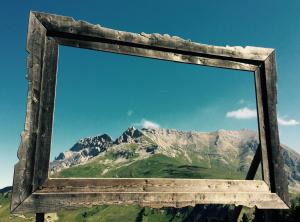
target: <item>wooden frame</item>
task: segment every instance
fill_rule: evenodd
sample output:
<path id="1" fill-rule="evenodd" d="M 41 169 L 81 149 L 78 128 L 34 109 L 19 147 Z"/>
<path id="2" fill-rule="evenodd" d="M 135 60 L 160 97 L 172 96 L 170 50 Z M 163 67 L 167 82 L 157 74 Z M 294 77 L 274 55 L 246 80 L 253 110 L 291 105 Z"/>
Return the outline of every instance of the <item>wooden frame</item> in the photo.
<path id="1" fill-rule="evenodd" d="M 253 47 L 223 47 L 200 44 L 167 35 L 151 34 L 138 34 L 114 30 L 91 24 L 68 17 L 30 11 L 27 41 L 28 61 L 28 92 L 25 128 L 22 134 L 18 155 L 19 161 L 15 166 L 11 208 L 11 213 L 18 213 L 31 212 L 40 213 L 57 211 L 63 207 L 74 207 L 98 204 L 137 204 L 155 207 L 162 207 L 166 206 L 179 207 L 198 204 L 228 204 L 243 205 L 251 207 L 255 206 L 262 209 L 288 209 L 288 202 L 287 180 L 284 170 L 283 157 L 279 142 L 276 107 L 277 100 L 276 93 L 276 66 L 274 49 Z M 64 179 L 48 178 L 49 159 L 55 94 L 56 74 L 59 44 L 69 46 L 124 54 L 201 65 L 254 72 L 259 125 L 260 146 L 255 156 L 246 180 L 162 179 Z M 260 162 L 262 166 L 263 181 L 252 180 Z"/>

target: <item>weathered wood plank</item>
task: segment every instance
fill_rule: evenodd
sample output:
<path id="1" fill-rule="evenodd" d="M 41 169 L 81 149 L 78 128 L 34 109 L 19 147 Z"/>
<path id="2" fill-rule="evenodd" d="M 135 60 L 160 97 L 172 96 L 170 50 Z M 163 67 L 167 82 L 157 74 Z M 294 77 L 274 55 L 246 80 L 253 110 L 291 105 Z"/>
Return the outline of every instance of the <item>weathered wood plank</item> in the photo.
<path id="1" fill-rule="evenodd" d="M 81 40 L 56 37 L 57 42 L 62 45 L 74 47 L 83 48 L 102 51 L 123 54 L 145 57 L 166 60 L 183 63 L 193 64 L 207 66 L 223 68 L 239 70 L 251 71 L 255 71 L 258 66 L 251 64 L 241 61 L 241 62 L 215 58 L 208 58 L 204 56 L 202 57 L 194 55 L 183 54 L 165 51 L 161 51 L 152 49 L 148 49 L 130 46 L 99 42 L 91 41 L 85 41 Z"/>
<path id="2" fill-rule="evenodd" d="M 31 212 L 31 211 L 38 212 L 54 212 L 59 210 L 63 207 L 68 208 L 85 207 L 94 205 L 109 204 L 137 204 L 143 206 L 149 206 L 154 208 L 169 207 L 175 207 L 180 208 L 186 206 L 194 206 L 197 204 L 225 204 L 244 205 L 250 207 L 256 206 L 261 209 L 286 209 L 287 207 L 285 204 L 276 194 L 272 193 L 239 192 L 204 192 L 200 193 L 194 192 L 183 192 L 179 193 L 165 192 L 123 192 L 101 193 L 102 192 L 93 193 L 34 193 L 28 198 L 23 203 L 18 209 L 18 213 Z"/>
<path id="3" fill-rule="evenodd" d="M 74 37 L 69 37 L 73 39 L 79 36 L 82 38 L 89 37 L 98 38 L 104 40 L 106 39 L 119 44 L 123 43 L 128 43 L 132 46 L 149 46 L 158 48 L 197 53 L 207 56 L 223 57 L 249 60 L 249 64 L 253 60 L 260 61 L 264 61 L 273 50 L 273 49 L 254 47 L 231 47 L 227 46 L 225 47 L 200 44 L 174 36 L 155 34 L 147 34 L 143 33 L 139 34 L 115 30 L 103 27 L 99 25 L 94 25 L 84 21 L 76 21 L 70 17 L 56 15 L 37 12 L 33 12 L 35 15 L 47 29 L 49 33 L 49 35 L 54 36 L 62 35 L 67 36 L 68 34 Z"/>
<path id="4" fill-rule="evenodd" d="M 266 135 L 268 143 L 267 143 L 269 166 L 271 191 L 277 193 L 282 200 L 287 204 L 289 204 L 288 189 L 288 182 L 286 173 L 284 169 L 284 165 L 282 149 L 280 145 L 279 136 L 277 117 L 277 76 L 276 69 L 275 52 L 272 52 L 266 60 L 262 67 L 262 71 L 265 82 L 266 87 L 264 92 L 266 100 L 265 99 L 266 115 L 269 117 L 265 119 L 265 123 Z"/>
<path id="5" fill-rule="evenodd" d="M 264 181 L 256 180 L 251 181 L 249 180 L 230 180 L 208 179 L 147 179 L 129 179 L 123 178 L 109 179 L 111 178 L 103 179 L 86 179 L 74 178 L 72 179 L 50 179 L 44 183 L 40 190 L 37 191 L 40 193 L 44 193 L 51 192 L 49 193 L 80 192 L 145 192 L 233 192 L 237 191 L 242 192 L 268 192 L 269 188 Z"/>
<path id="6" fill-rule="evenodd" d="M 35 190 L 44 183 L 46 179 L 48 179 L 49 162 L 50 154 L 51 139 L 53 118 L 54 105 L 55 93 L 56 75 L 57 65 L 58 49 L 58 45 L 54 39 L 46 38 L 45 41 L 45 47 L 43 59 L 43 65 L 41 87 L 41 92 L 39 112 L 39 117 L 37 135 L 36 149 L 35 156 L 34 174 L 33 181 L 33 190 Z"/>
<path id="7" fill-rule="evenodd" d="M 269 162 L 268 155 L 267 142 L 265 125 L 267 121 L 267 116 L 265 104 L 267 99 L 265 93 L 265 82 L 263 79 L 263 75 L 261 72 L 261 68 L 259 67 L 255 72 L 255 85 L 256 91 L 257 113 L 258 115 L 259 133 L 260 142 L 261 154 L 262 176 L 263 180 L 268 184 L 269 188 L 271 183 L 270 181 Z"/>
<path id="8" fill-rule="evenodd" d="M 27 110 L 26 112 L 25 127 L 21 137 L 21 142 L 18 151 L 19 162 L 15 165 L 11 206 L 11 212 L 26 199 L 32 192 L 32 184 L 35 149 L 36 138 L 38 122 L 39 108 L 40 87 L 42 60 L 46 30 L 40 23 L 32 13 L 30 13 L 27 40 L 27 49 L 28 55 L 27 59 L 28 73 L 27 79 L 28 79 Z"/>

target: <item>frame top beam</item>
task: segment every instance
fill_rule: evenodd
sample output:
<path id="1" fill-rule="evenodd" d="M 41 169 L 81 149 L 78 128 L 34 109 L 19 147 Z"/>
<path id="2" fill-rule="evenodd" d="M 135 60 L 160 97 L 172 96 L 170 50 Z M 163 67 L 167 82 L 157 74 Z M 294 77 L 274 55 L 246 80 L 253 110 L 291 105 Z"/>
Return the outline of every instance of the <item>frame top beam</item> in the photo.
<path id="1" fill-rule="evenodd" d="M 167 34 L 162 35 L 157 33 L 150 34 L 142 33 L 138 34 L 124 31 L 115 30 L 103 27 L 99 24 L 95 25 L 81 20 L 76 20 L 71 17 L 50 14 L 32 11 L 31 14 L 37 17 L 38 19 L 47 30 L 49 36 L 62 36 L 73 38 L 75 37 L 90 40 L 92 38 L 96 41 L 110 41 L 116 44 L 124 44 L 137 47 L 144 47 L 151 46 L 152 50 L 155 46 L 157 50 L 170 51 L 181 53 L 185 53 L 197 55 L 205 57 L 224 59 L 241 62 L 246 59 L 249 64 L 261 61 L 263 61 L 275 50 L 271 48 L 264 48 L 249 46 L 244 47 L 238 46 L 216 46 L 196 43 L 189 40 L 186 40 L 177 36 L 171 36 Z"/>

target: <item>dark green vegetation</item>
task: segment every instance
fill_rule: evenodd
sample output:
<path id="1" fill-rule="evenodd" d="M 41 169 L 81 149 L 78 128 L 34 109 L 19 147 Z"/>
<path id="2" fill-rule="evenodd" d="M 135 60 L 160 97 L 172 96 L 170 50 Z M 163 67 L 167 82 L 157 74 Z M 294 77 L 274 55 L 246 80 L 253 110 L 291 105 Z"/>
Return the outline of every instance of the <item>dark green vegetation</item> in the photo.
<path id="1" fill-rule="evenodd" d="M 300 217 L 300 195 L 298 194 L 294 194 L 290 197 L 291 199 L 291 206 L 290 210 L 281 211 L 279 217 L 280 215 L 281 221 L 290 222 L 298 222 Z"/>

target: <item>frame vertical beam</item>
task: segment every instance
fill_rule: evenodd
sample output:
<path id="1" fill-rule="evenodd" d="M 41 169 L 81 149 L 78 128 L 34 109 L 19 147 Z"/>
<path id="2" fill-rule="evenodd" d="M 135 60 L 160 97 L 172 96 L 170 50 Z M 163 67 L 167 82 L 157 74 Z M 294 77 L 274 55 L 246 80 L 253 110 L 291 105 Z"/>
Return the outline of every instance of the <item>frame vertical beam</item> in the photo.
<path id="1" fill-rule="evenodd" d="M 34 175 L 33 184 L 33 190 L 35 190 L 43 184 L 48 178 L 49 163 L 52 129 L 53 118 L 54 108 L 55 92 L 56 78 L 57 65 L 58 51 L 58 45 L 54 39 L 49 37 L 45 39 L 45 50 L 43 58 L 43 65 L 41 87 L 40 109 L 39 116 L 35 157 Z"/>
<path id="2" fill-rule="evenodd" d="M 284 166 L 283 153 L 280 144 L 278 127 L 276 106 L 277 104 L 277 72 L 276 68 L 275 52 L 272 52 L 266 60 L 264 64 L 264 78 L 266 79 L 267 109 L 268 118 L 266 118 L 266 127 L 268 130 L 268 157 L 271 164 L 270 168 L 271 182 L 271 191 L 277 193 L 280 198 L 287 204 L 289 204 L 288 189 L 288 185 L 287 176 L 284 170 Z"/>
<path id="3" fill-rule="evenodd" d="M 266 107 L 264 105 L 267 99 L 268 98 L 264 98 L 265 92 L 262 81 L 261 76 L 262 76 L 260 67 L 254 72 L 255 78 L 256 94 L 257 108 L 257 112 L 258 120 L 259 128 L 258 126 L 260 141 L 261 160 L 262 170 L 262 177 L 269 187 L 271 183 L 270 180 L 269 164 L 268 153 L 266 137 L 265 121 L 266 117 L 265 112 Z"/>
<path id="4" fill-rule="evenodd" d="M 262 101 L 263 106 L 260 112 L 263 112 L 264 118 L 263 127 L 260 127 L 261 131 L 260 133 L 261 137 L 264 133 L 264 138 L 265 139 L 261 138 L 261 142 L 265 141 L 264 147 L 262 143 L 262 158 L 263 178 L 267 184 L 269 184 L 271 192 L 277 193 L 280 198 L 287 204 L 289 204 L 287 176 L 284 170 L 284 165 L 282 149 L 280 145 L 278 130 L 277 115 L 276 105 L 277 107 L 277 77 L 275 55 L 274 50 L 260 67 L 259 75 L 257 75 L 257 80 L 261 83 L 260 87 L 261 91 Z M 259 118 L 261 123 L 263 121 Z"/>
<path id="5" fill-rule="evenodd" d="M 29 23 L 27 39 L 27 50 L 28 54 L 27 61 L 28 75 L 27 73 L 28 84 L 27 107 L 25 126 L 21 136 L 21 142 L 18 151 L 19 162 L 15 166 L 14 173 L 11 209 L 13 210 L 23 202 L 26 198 L 32 194 L 32 185 L 34 166 L 34 160 L 36 145 L 37 126 L 39 114 L 40 91 L 42 67 L 42 61 L 44 49 L 44 41 L 46 37 L 46 30 L 31 11 L 29 18 Z"/>

